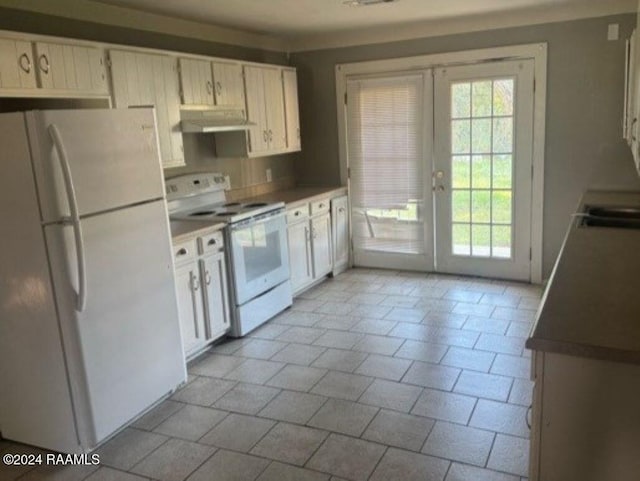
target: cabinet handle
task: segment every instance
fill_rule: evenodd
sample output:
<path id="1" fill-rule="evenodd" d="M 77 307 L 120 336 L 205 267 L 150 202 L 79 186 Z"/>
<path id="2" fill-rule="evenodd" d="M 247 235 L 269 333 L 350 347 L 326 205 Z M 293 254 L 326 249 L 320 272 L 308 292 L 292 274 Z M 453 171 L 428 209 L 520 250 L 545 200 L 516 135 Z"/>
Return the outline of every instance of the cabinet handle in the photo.
<path id="1" fill-rule="evenodd" d="M 176 254 L 176 256 L 183 256 L 188 254 L 188 250 L 185 248 L 181 248 Z"/>
<path id="2" fill-rule="evenodd" d="M 197 276 L 193 276 L 192 279 L 192 287 L 194 292 L 198 290 L 200 286 L 199 287 L 199 282 Z"/>
<path id="3" fill-rule="evenodd" d="M 205 271 L 205 281 L 206 285 L 210 285 L 211 283 L 211 279 L 212 279 L 209 271 Z"/>
<path id="4" fill-rule="evenodd" d="M 272 141 L 273 139 L 273 133 L 271 129 L 269 129 L 269 141 Z"/>
<path id="5" fill-rule="evenodd" d="M 216 81 L 216 92 L 219 97 L 221 94 L 222 87 L 220 82 L 218 81 Z"/>
<path id="6" fill-rule="evenodd" d="M 525 421 L 527 426 L 530 431 L 531 429 L 531 424 L 530 415 L 532 411 L 532 404 L 530 404 L 530 405 L 527 409 L 525 416 Z"/>
<path id="7" fill-rule="evenodd" d="M 50 69 L 50 66 L 48 58 L 46 54 L 42 54 L 39 58 L 39 67 L 42 72 L 46 74 L 48 74 Z M 44 60 L 44 64 L 43 66 L 43 62 Z"/>
<path id="8" fill-rule="evenodd" d="M 30 73 L 32 65 L 29 57 L 26 53 L 22 53 L 19 57 L 19 61 L 18 62 L 20 67 L 24 72 L 29 73 Z"/>
<path id="9" fill-rule="evenodd" d="M 638 118 L 634 118 L 631 125 L 631 129 L 633 129 L 638 120 Z M 632 140 L 635 141 L 637 140 L 635 133 L 632 130 Z"/>
<path id="10" fill-rule="evenodd" d="M 264 130 L 263 133 L 263 138 L 265 142 L 268 142 L 268 134 L 267 130 Z"/>
<path id="11" fill-rule="evenodd" d="M 211 81 L 207 81 L 206 84 L 206 88 L 207 94 L 211 95 L 213 91 L 213 86 Z"/>
<path id="12" fill-rule="evenodd" d="M 215 238 L 213 238 L 209 240 L 207 244 L 210 246 L 213 245 L 215 245 L 217 242 Z"/>

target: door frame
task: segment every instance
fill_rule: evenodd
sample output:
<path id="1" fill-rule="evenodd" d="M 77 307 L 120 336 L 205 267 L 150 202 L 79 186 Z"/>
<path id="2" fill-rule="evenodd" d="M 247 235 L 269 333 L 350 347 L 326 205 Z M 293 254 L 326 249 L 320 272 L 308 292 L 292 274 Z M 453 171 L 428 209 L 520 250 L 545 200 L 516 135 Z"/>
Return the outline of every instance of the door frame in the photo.
<path id="1" fill-rule="evenodd" d="M 432 69 L 439 67 L 464 64 L 472 64 L 489 61 L 534 59 L 534 107 L 533 130 L 531 222 L 531 270 L 530 279 L 532 283 L 542 284 L 543 231 L 544 162 L 546 110 L 547 66 L 547 43 L 528 44 L 416 56 L 341 64 L 335 65 L 337 121 L 338 131 L 340 178 L 342 185 L 348 185 L 348 155 L 346 133 L 346 108 L 345 101 L 348 76 Z"/>

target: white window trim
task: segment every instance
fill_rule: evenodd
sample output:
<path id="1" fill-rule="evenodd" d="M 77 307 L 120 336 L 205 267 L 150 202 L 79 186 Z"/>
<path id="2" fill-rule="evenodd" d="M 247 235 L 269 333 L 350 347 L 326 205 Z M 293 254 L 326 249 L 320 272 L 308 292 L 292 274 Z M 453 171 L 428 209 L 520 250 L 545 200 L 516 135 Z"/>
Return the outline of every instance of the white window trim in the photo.
<path id="1" fill-rule="evenodd" d="M 544 170 L 547 71 L 547 43 L 538 43 L 426 55 L 341 64 L 335 66 L 337 118 L 339 149 L 340 177 L 342 185 L 348 185 L 347 169 L 348 165 L 346 137 L 346 113 L 345 108 L 346 80 L 348 76 L 357 75 L 429 69 L 446 65 L 478 63 L 494 60 L 514 59 L 534 59 L 534 87 L 533 151 L 532 156 L 533 168 L 532 191 L 531 244 L 531 282 L 537 284 L 542 283 Z"/>

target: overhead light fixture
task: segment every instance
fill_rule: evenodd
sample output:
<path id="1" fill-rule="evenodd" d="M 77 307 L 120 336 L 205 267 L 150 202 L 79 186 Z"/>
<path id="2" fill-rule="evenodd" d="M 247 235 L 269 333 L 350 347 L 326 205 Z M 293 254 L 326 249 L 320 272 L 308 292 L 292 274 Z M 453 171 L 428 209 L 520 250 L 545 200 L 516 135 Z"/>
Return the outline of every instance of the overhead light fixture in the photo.
<path id="1" fill-rule="evenodd" d="M 345 5 L 357 7 L 374 5 L 376 4 L 389 3 L 397 1 L 395 0 L 348 0 L 343 2 Z"/>

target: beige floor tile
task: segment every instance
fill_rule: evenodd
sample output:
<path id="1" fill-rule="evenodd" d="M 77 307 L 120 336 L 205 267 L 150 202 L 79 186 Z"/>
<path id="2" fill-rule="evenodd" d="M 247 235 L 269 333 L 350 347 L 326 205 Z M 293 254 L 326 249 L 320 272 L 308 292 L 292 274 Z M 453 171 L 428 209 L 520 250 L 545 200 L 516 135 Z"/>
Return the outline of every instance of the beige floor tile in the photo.
<path id="1" fill-rule="evenodd" d="M 400 295 L 387 295 L 380 303 L 381 306 L 385 306 L 405 308 L 414 308 L 420 299 L 420 296 L 406 295 L 398 294 Z"/>
<path id="2" fill-rule="evenodd" d="M 337 330 L 329 330 L 314 342 L 315 345 L 332 348 L 343 349 L 350 349 L 365 336 L 359 333 L 344 332 Z"/>
<path id="3" fill-rule="evenodd" d="M 271 320 L 262 326 L 251 332 L 248 337 L 251 338 L 255 338 L 273 340 L 285 331 L 291 327 L 288 325 L 275 323 L 275 318 Z"/>
<path id="4" fill-rule="evenodd" d="M 227 380 L 216 379 L 205 377 L 199 377 L 185 387 L 174 394 L 171 399 L 175 401 L 206 406 L 210 406 L 227 392 L 235 386 L 235 382 Z"/>
<path id="5" fill-rule="evenodd" d="M 137 475 L 114 469 L 106 467 L 101 467 L 88 477 L 85 481 L 144 481 L 148 479 Z"/>
<path id="6" fill-rule="evenodd" d="M 212 354 L 204 357 L 189 367 L 189 372 L 204 376 L 215 377 L 223 377 L 244 362 L 242 358 L 217 354 Z M 235 348 L 234 352 L 238 350 Z"/>
<path id="7" fill-rule="evenodd" d="M 372 305 L 356 305 L 356 307 L 349 311 L 349 315 L 356 317 L 376 319 L 382 319 L 392 310 L 392 306 Z"/>
<path id="8" fill-rule="evenodd" d="M 391 356 L 399 349 L 403 342 L 403 340 L 394 338 L 374 335 L 364 335 L 366 336 L 353 346 L 353 350 L 366 352 L 376 354 Z"/>
<path id="9" fill-rule="evenodd" d="M 507 355 L 503 354 L 498 354 L 491 368 L 491 373 L 520 378 L 527 379 L 530 377 L 531 362 L 529 359 L 518 356 Z"/>
<path id="10" fill-rule="evenodd" d="M 22 481 L 80 481 L 85 479 L 90 475 L 97 470 L 99 466 L 95 465 L 57 465 L 47 464 L 43 458 L 43 464 L 38 466 L 34 469 L 32 469 L 18 479 Z M 4 477 L 0 471 L 0 479 L 4 480 L 9 479 Z M 121 471 L 113 470 L 114 471 L 122 473 Z"/>
<path id="11" fill-rule="evenodd" d="M 133 473 L 153 478 L 162 481 L 182 481 L 215 452 L 215 448 L 177 439 L 171 439 L 156 450 L 131 469 Z"/>
<path id="12" fill-rule="evenodd" d="M 268 359 L 281 350 L 288 344 L 276 340 L 252 339 L 237 350 L 234 354 L 234 356 L 239 356 L 257 359 Z"/>
<path id="13" fill-rule="evenodd" d="M 376 379 L 359 398 L 359 402 L 404 412 L 409 412 L 422 392 L 421 387 L 400 383 Z"/>
<path id="14" fill-rule="evenodd" d="M 327 398 L 322 396 L 311 394 L 288 391 L 282 391 L 279 395 L 272 400 L 265 408 L 260 411 L 259 416 L 265 417 L 278 420 L 302 424 L 306 423 L 325 402 Z"/>
<path id="15" fill-rule="evenodd" d="M 263 437 L 251 451 L 252 454 L 283 462 L 303 466 L 329 434 L 322 430 L 285 423 L 278 423 L 267 435 Z"/>
<path id="16" fill-rule="evenodd" d="M 214 407 L 225 410 L 238 412 L 246 414 L 255 414 L 259 411 L 281 391 L 279 389 L 270 387 L 251 384 L 239 383 L 229 391 L 214 404 Z"/>
<path id="17" fill-rule="evenodd" d="M 385 451 L 385 447 L 381 445 L 336 434 L 331 434 L 324 443 L 307 463 L 306 467 L 356 481 L 366 481 Z"/>
<path id="18" fill-rule="evenodd" d="M 514 337 L 521 337 L 525 338 L 529 337 L 533 323 L 534 322 L 529 322 L 511 321 L 507 330 L 506 335 Z"/>
<path id="19" fill-rule="evenodd" d="M 438 421 L 429 436 L 422 450 L 423 453 L 479 466 L 484 467 L 487 461 L 492 445 L 494 439 L 495 433 L 461 425 Z"/>
<path id="20" fill-rule="evenodd" d="M 506 307 L 517 308 L 521 300 L 521 296 L 510 294 L 497 294 L 485 293 L 480 300 L 480 304 L 487 304 L 502 307 Z"/>
<path id="21" fill-rule="evenodd" d="M 308 366 L 318 358 L 322 353 L 326 351 L 326 348 L 318 346 L 312 346 L 301 344 L 294 344 L 290 344 L 271 358 L 272 361 L 289 363 Z"/>
<path id="22" fill-rule="evenodd" d="M 495 441 L 487 466 L 489 468 L 521 476 L 527 476 L 529 463 L 529 441 L 521 438 L 498 434 Z"/>
<path id="23" fill-rule="evenodd" d="M 376 414 L 378 412 L 378 408 L 357 403 L 338 399 L 329 399 L 311 419 L 306 423 L 310 426 L 330 431 L 359 437 Z"/>
<path id="24" fill-rule="evenodd" d="M 329 371 L 313 388 L 310 392 L 329 397 L 339 398 L 349 400 L 357 400 L 371 383 L 373 382 L 373 378 L 364 376 L 333 371 Z"/>
<path id="25" fill-rule="evenodd" d="M 515 379 L 510 393 L 508 402 L 514 404 L 522 405 L 527 407 L 531 405 L 532 401 L 533 387 L 533 382 L 527 379 Z"/>
<path id="26" fill-rule="evenodd" d="M 152 430 L 169 417 L 185 406 L 186 404 L 170 400 L 166 400 L 161 403 L 130 425 L 139 429 Z"/>
<path id="27" fill-rule="evenodd" d="M 440 391 L 429 389 L 425 389 L 416 402 L 414 407 L 411 412 L 413 414 L 441 420 L 449 421 L 463 424 L 467 424 L 472 413 L 477 400 L 473 397 Z"/>
<path id="28" fill-rule="evenodd" d="M 273 462 L 268 467 L 259 477 L 256 481 L 329 481 L 329 475 L 277 462 Z"/>
<path id="29" fill-rule="evenodd" d="M 415 451 L 419 451 L 430 432 L 434 424 L 433 420 L 427 418 L 405 414 L 387 410 L 381 410 L 369 425 L 361 438 L 383 444 Z"/>
<path id="30" fill-rule="evenodd" d="M 377 319 L 363 319 L 354 325 L 351 329 L 351 331 L 369 334 L 381 335 L 385 335 L 398 323 L 393 321 Z"/>
<path id="31" fill-rule="evenodd" d="M 393 356 L 396 357 L 421 361 L 434 363 L 436 364 L 440 362 L 448 350 L 448 346 L 446 345 L 430 343 L 412 340 L 406 340 Z"/>
<path id="32" fill-rule="evenodd" d="M 315 308 L 314 312 L 319 314 L 338 315 L 349 315 L 357 306 L 349 303 L 332 301 L 325 301 L 327 302 L 320 301 L 320 305 Z"/>
<path id="33" fill-rule="evenodd" d="M 483 351 L 479 351 L 471 349 L 456 347 L 450 347 L 446 354 L 443 358 L 440 364 L 444 365 L 477 371 L 488 372 L 495 358 L 495 354 Z"/>
<path id="34" fill-rule="evenodd" d="M 526 438 L 530 435 L 525 421 L 526 411 L 525 407 L 488 400 L 480 399 L 474 411 L 473 415 L 469 424 L 475 427 Z"/>
<path id="35" fill-rule="evenodd" d="M 225 449 L 247 452 L 277 423 L 273 421 L 256 417 L 237 414 L 231 414 L 213 428 L 198 441 L 202 444 L 206 444 Z"/>
<path id="36" fill-rule="evenodd" d="M 457 288 L 450 289 L 442 296 L 444 299 L 448 299 L 460 302 L 471 303 L 478 303 L 484 295 L 480 292 L 474 291 L 470 291 L 465 289 Z"/>
<path id="37" fill-rule="evenodd" d="M 339 349 L 335 349 L 329 348 L 312 363 L 312 366 L 317 367 L 330 369 L 339 371 L 352 372 L 367 358 L 368 354 L 361 352 Z"/>
<path id="38" fill-rule="evenodd" d="M 491 305 L 482 305 L 475 303 L 459 302 L 452 310 L 453 313 L 469 315 L 475 315 L 483 317 L 490 317 L 496 308 Z"/>
<path id="39" fill-rule="evenodd" d="M 449 467 L 449 462 L 445 460 L 394 448 L 390 448 L 385 454 L 370 479 L 370 481 L 443 481 Z"/>
<path id="40" fill-rule="evenodd" d="M 410 308 L 394 307 L 383 319 L 393 321 L 406 322 L 419 323 L 426 316 L 429 311 L 427 308 L 414 307 Z"/>
<path id="41" fill-rule="evenodd" d="M 165 442 L 168 438 L 160 434 L 147 432 L 131 428 L 127 428 L 98 449 L 96 452 L 100 457 L 101 465 L 117 468 L 117 469 L 128 470 L 146 456 Z"/>
<path id="42" fill-rule="evenodd" d="M 516 337 L 495 335 L 491 334 L 481 333 L 479 338 L 474 347 L 475 349 L 499 353 L 516 355 L 517 356 L 521 355 L 524 349 L 524 345 L 525 339 Z"/>
<path id="43" fill-rule="evenodd" d="M 384 379 L 399 381 L 407 371 L 412 363 L 412 361 L 393 357 L 372 354 L 356 369 L 355 373 Z"/>
<path id="44" fill-rule="evenodd" d="M 451 367 L 415 361 L 404 376 L 401 382 L 449 391 L 452 389 L 461 371 L 460 369 Z"/>
<path id="45" fill-rule="evenodd" d="M 360 318 L 349 316 L 345 316 L 327 315 L 322 319 L 317 322 L 314 327 L 327 329 L 344 330 L 348 330 L 360 320 Z"/>
<path id="46" fill-rule="evenodd" d="M 285 364 L 270 361 L 251 359 L 247 359 L 245 362 L 229 373 L 225 376 L 227 379 L 240 381 L 249 383 L 262 384 L 275 375 Z"/>
<path id="47" fill-rule="evenodd" d="M 278 336 L 277 340 L 285 342 L 295 342 L 305 344 L 310 344 L 327 331 L 326 330 L 311 327 L 293 326 L 279 336 Z"/>
<path id="48" fill-rule="evenodd" d="M 295 365 L 287 365 L 274 376 L 265 384 L 270 386 L 292 390 L 301 391 L 309 391 L 327 372 L 327 370 L 314 367 L 301 366 Z"/>
<path id="49" fill-rule="evenodd" d="M 517 477 L 495 471 L 463 464 L 453 463 L 444 481 L 519 481 Z"/>
<path id="50" fill-rule="evenodd" d="M 491 399 L 499 401 L 507 401 L 512 384 L 514 378 L 467 370 L 463 370 L 458 379 L 453 390 L 458 393 L 465 394 L 481 398 Z"/>
<path id="51" fill-rule="evenodd" d="M 196 441 L 227 416 L 226 412 L 215 409 L 192 405 L 188 405 L 167 419 L 156 428 L 155 432 L 169 436 L 188 440 L 192 441 Z"/>
<path id="52" fill-rule="evenodd" d="M 462 327 L 463 329 L 473 331 L 491 334 L 505 335 L 511 321 L 506 321 L 497 319 L 474 316 L 468 316 L 467 320 Z"/>
<path id="53" fill-rule="evenodd" d="M 536 312 L 535 310 L 523 309 L 517 309 L 506 307 L 497 307 L 492 315 L 493 318 L 511 321 L 530 322 L 534 320 Z"/>
<path id="54" fill-rule="evenodd" d="M 295 310 L 289 310 L 274 319 L 278 324 L 285 324 L 291 326 L 303 326 L 307 327 L 312 326 L 322 319 L 324 315 L 320 313 L 308 312 L 303 312 Z M 297 306 L 303 301 L 296 301 L 292 309 Z"/>
<path id="55" fill-rule="evenodd" d="M 269 461 L 254 456 L 223 450 L 219 450 L 190 476 L 188 481 L 254 481 L 265 469 L 269 465 Z"/>

